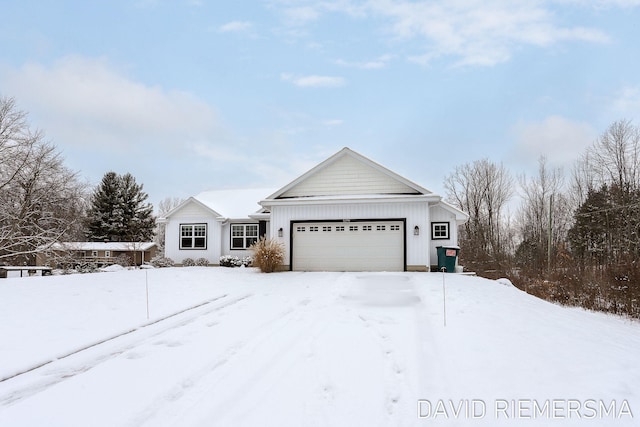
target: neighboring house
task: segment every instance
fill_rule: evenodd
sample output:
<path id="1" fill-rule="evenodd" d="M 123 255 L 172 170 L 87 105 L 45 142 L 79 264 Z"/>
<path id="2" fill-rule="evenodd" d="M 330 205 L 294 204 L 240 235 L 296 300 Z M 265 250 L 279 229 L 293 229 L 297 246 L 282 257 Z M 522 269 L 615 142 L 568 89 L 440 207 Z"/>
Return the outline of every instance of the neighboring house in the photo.
<path id="1" fill-rule="evenodd" d="M 48 265 L 55 267 L 62 262 L 66 262 L 70 260 L 77 262 L 93 263 L 97 265 L 107 265 L 114 264 L 119 257 L 126 256 L 132 264 L 140 265 L 151 260 L 157 253 L 157 245 L 153 242 L 60 242 L 54 244 L 36 254 L 36 264 L 41 266 Z"/>
<path id="2" fill-rule="evenodd" d="M 207 192 L 190 198 L 170 212 L 162 220 L 166 225 L 165 255 L 180 264 L 184 258 L 206 257 L 212 264 L 217 264 L 220 255 L 250 256 L 249 246 L 261 236 L 277 239 L 285 246 L 284 269 L 300 271 L 428 271 L 432 265 L 437 265 L 437 246 L 456 246 L 458 226 L 468 221 L 468 215 L 442 200 L 440 196 L 406 179 L 348 148 L 345 148 L 285 186 L 274 192 L 263 190 L 231 190 Z"/>

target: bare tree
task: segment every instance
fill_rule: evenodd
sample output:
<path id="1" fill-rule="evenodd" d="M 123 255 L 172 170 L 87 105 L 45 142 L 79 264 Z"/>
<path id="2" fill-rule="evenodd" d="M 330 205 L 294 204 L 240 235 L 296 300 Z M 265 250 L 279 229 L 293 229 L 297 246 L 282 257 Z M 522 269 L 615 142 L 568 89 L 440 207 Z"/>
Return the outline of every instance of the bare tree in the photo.
<path id="1" fill-rule="evenodd" d="M 486 266 L 501 262 L 507 254 L 507 249 L 509 245 L 506 241 L 508 234 L 504 232 L 502 224 L 504 220 L 503 215 L 506 204 L 510 199 L 513 193 L 512 181 L 508 172 L 502 164 L 498 165 L 485 158 L 456 168 L 454 172 L 446 178 L 444 185 L 450 202 L 469 214 L 470 218 L 461 234 L 461 241 L 465 248 L 465 254 L 477 262 Z"/>
<path id="2" fill-rule="evenodd" d="M 565 241 L 568 229 L 572 222 L 570 204 L 564 193 L 564 177 L 561 169 L 549 169 L 546 157 L 540 156 L 539 161 L 538 176 L 528 178 L 524 175 L 519 178 L 522 191 L 522 203 L 518 215 L 518 227 L 520 239 L 520 244 L 516 253 L 516 260 L 522 267 L 526 267 L 538 273 L 544 270 L 547 263 L 550 248 L 555 258 L 560 243 Z"/>
<path id="3" fill-rule="evenodd" d="M 614 185 L 621 189 L 637 189 L 640 184 L 640 128 L 636 127 L 628 120 L 622 120 L 613 123 L 593 145 L 587 152 L 592 174 L 599 185 Z"/>
<path id="4" fill-rule="evenodd" d="M 177 207 L 184 202 L 184 199 L 176 197 L 167 197 L 159 202 L 158 206 L 157 219 L 164 218 L 166 214 Z M 156 225 L 155 236 L 154 240 L 157 244 L 160 252 L 164 254 L 165 242 L 165 224 L 157 221 Z"/>
<path id="5" fill-rule="evenodd" d="M 163 217 L 172 210 L 174 209 L 184 202 L 184 199 L 176 197 L 167 197 L 159 202 L 158 206 L 158 210 L 157 217 Z"/>
<path id="6" fill-rule="evenodd" d="M 0 97 L 0 258 L 16 263 L 30 262 L 37 251 L 76 231 L 84 209 L 84 186 L 78 182 L 77 175 L 65 167 L 62 159 L 54 145 L 45 141 L 42 132 L 33 132 L 29 129 L 24 112 L 17 110 L 14 99 Z"/>

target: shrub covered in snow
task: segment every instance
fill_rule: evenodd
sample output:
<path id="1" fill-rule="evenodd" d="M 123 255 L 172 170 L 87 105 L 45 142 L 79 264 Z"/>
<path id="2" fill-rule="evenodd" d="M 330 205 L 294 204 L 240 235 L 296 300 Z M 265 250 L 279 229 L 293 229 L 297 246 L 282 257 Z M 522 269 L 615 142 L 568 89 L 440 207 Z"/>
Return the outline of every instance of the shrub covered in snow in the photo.
<path id="1" fill-rule="evenodd" d="M 131 257 L 125 254 L 121 254 L 116 257 L 113 263 L 122 267 L 128 267 L 132 265 L 132 261 Z"/>
<path id="2" fill-rule="evenodd" d="M 285 251 L 284 249 L 284 245 L 276 240 L 263 237 L 250 248 L 254 253 L 253 264 L 259 268 L 263 273 L 270 273 L 276 271 L 283 263 Z"/>
<path id="3" fill-rule="evenodd" d="M 100 268 L 99 271 L 106 272 L 114 272 L 121 271 L 126 268 L 117 263 L 104 267 Z"/>
<path id="4" fill-rule="evenodd" d="M 238 257 L 236 257 L 229 255 L 224 255 L 219 258 L 219 265 L 225 267 L 234 267 L 235 263 L 238 259 Z"/>
<path id="5" fill-rule="evenodd" d="M 188 257 L 184 259 L 183 258 L 182 265 L 186 267 L 192 266 L 194 266 L 196 265 L 195 260 L 189 257 Z"/>
<path id="6" fill-rule="evenodd" d="M 208 266 L 209 264 L 209 263 L 208 259 L 202 257 L 195 260 L 195 265 L 198 266 Z"/>
<path id="7" fill-rule="evenodd" d="M 174 266 L 174 262 L 171 258 L 160 256 L 158 255 L 151 259 L 150 264 L 155 267 L 159 268 L 164 267 L 170 267 Z"/>
<path id="8" fill-rule="evenodd" d="M 247 267 L 252 264 L 252 257 L 243 257 L 241 260 L 239 257 L 230 255 L 224 255 L 219 258 L 219 262 L 220 266 L 229 267 L 243 267 L 241 266 Z"/>

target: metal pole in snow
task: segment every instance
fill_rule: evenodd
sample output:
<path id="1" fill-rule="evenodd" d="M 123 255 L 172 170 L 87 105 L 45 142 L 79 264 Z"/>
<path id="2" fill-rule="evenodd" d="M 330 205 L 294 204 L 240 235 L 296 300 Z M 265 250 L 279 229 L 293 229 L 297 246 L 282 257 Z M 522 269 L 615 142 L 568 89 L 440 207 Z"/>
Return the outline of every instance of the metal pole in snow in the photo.
<path id="1" fill-rule="evenodd" d="M 443 288 L 443 313 L 444 327 L 446 327 L 446 296 L 445 279 L 445 275 L 446 267 L 442 267 L 441 272 L 442 270 Z"/>
<path id="2" fill-rule="evenodd" d="M 149 318 L 149 298 L 148 279 L 148 270 L 145 270 L 145 276 L 146 296 L 146 303 L 147 321 Z"/>

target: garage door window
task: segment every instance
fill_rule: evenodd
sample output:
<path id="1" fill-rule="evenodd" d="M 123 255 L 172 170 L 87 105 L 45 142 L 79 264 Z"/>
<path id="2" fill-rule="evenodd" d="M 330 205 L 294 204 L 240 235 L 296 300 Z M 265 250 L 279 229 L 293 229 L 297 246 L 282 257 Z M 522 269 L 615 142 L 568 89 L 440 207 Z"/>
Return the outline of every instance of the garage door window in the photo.
<path id="1" fill-rule="evenodd" d="M 231 249 L 248 249 L 252 245 L 257 242 L 258 236 L 258 224 L 233 224 L 231 231 L 232 236 L 231 239 Z"/>

